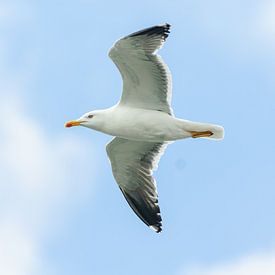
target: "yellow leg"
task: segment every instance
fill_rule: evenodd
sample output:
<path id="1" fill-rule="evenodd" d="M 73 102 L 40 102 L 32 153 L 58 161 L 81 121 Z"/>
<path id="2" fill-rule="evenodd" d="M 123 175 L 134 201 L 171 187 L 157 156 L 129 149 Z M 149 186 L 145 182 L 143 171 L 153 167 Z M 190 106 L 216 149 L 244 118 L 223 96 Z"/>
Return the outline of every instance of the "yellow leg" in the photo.
<path id="1" fill-rule="evenodd" d="M 192 138 L 208 137 L 212 136 L 214 134 L 210 131 L 206 131 L 200 132 L 194 131 L 190 131 L 190 132 L 192 136 Z"/>

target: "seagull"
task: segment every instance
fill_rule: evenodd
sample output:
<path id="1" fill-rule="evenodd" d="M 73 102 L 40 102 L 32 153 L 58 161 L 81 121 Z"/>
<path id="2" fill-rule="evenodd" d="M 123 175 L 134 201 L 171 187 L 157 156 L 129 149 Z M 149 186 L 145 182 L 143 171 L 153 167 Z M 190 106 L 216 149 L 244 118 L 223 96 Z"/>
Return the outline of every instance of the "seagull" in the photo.
<path id="1" fill-rule="evenodd" d="M 170 32 L 170 25 L 166 24 L 150 27 L 131 34 L 116 41 L 109 52 L 109 56 L 118 68 L 123 80 L 123 89 L 120 101 L 115 105 L 107 109 L 93 111 L 86 113 L 78 119 L 67 122 L 64 127 L 82 126 L 105 133 L 114 137 L 105 147 L 111 164 L 113 176 L 126 200 L 134 212 L 145 224 L 158 233 L 162 231 L 162 220 L 160 212 L 156 182 L 153 176 L 153 171 L 157 169 L 158 163 L 168 144 L 180 139 L 195 138 L 222 139 L 224 134 L 223 127 L 211 124 L 194 122 L 177 118 L 174 115 L 171 106 L 172 85 L 171 74 L 167 66 L 162 59 L 156 52 L 161 48 Z"/>

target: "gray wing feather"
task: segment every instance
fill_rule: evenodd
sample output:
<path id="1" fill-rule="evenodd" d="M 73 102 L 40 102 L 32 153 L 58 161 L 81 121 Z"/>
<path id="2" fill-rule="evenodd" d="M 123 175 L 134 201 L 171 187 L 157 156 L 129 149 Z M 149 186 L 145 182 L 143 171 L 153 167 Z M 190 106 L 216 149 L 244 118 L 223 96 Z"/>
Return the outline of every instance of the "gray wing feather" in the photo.
<path id="1" fill-rule="evenodd" d="M 159 143 L 132 141 L 116 137 L 108 144 L 106 148 L 108 156 L 111 162 L 113 174 L 122 192 L 128 203 L 137 215 L 144 223 L 153 228 L 156 232 L 160 232 L 162 224 L 161 223 L 160 209 L 158 203 L 158 197 L 155 180 L 152 176 L 153 170 L 157 168 L 157 164 L 167 145 L 167 143 Z"/>
<path id="2" fill-rule="evenodd" d="M 129 35 L 117 41 L 110 51 L 109 56 L 118 68 L 123 78 L 123 91 L 120 103 L 126 105 L 139 108 L 149 109 L 162 111 L 172 115 L 173 112 L 171 107 L 172 83 L 171 74 L 168 67 L 164 62 L 160 56 L 155 54 L 158 49 L 160 49 L 169 33 L 170 25 L 166 23 L 165 25 L 152 27 Z"/>

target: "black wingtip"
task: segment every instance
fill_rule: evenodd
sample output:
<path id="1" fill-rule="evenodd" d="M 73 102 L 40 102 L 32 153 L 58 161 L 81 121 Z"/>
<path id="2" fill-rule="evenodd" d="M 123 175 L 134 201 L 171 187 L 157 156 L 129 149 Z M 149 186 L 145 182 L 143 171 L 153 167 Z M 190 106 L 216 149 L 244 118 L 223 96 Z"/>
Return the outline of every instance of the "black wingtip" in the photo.
<path id="1" fill-rule="evenodd" d="M 171 25 L 167 23 L 166 23 L 162 25 L 159 25 L 147 28 L 137 32 L 135 32 L 129 35 L 128 37 L 132 37 L 142 35 L 149 35 L 147 36 L 156 35 L 161 35 L 163 37 L 164 41 L 168 36 L 170 32 L 170 29 Z"/>
<path id="2" fill-rule="evenodd" d="M 158 227 L 156 231 L 156 233 L 158 233 L 162 232 L 162 228 L 160 227 Z"/>
<path id="3" fill-rule="evenodd" d="M 162 231 L 161 224 L 159 225 L 150 225 L 149 227 L 157 233 L 160 233 Z"/>

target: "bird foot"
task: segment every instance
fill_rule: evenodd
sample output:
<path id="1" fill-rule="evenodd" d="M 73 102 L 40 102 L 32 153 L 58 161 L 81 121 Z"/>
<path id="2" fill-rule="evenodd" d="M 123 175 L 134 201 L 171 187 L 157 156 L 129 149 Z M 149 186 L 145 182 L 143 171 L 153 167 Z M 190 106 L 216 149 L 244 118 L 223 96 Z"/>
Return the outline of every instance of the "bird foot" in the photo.
<path id="1" fill-rule="evenodd" d="M 209 131 L 204 131 L 200 132 L 194 131 L 190 131 L 190 132 L 192 136 L 192 138 L 208 137 L 212 136 L 213 134 L 213 132 Z"/>

